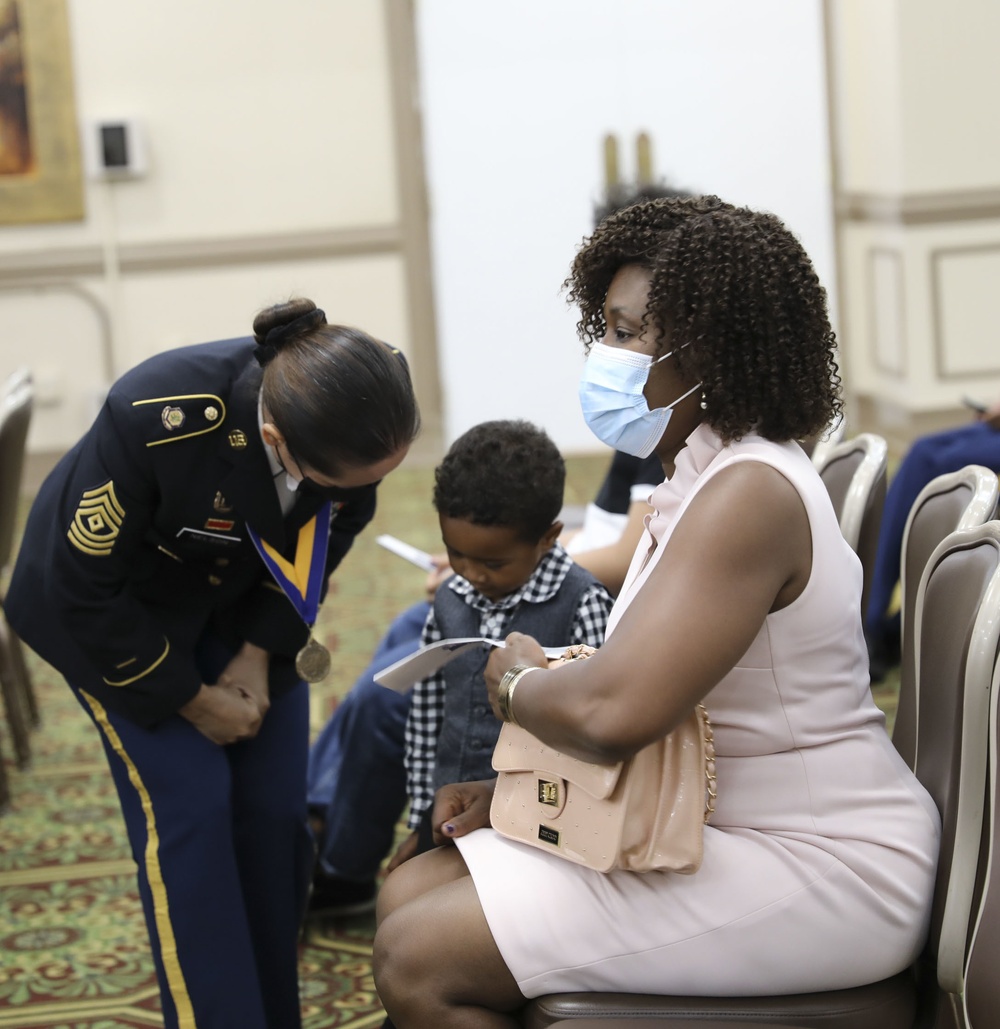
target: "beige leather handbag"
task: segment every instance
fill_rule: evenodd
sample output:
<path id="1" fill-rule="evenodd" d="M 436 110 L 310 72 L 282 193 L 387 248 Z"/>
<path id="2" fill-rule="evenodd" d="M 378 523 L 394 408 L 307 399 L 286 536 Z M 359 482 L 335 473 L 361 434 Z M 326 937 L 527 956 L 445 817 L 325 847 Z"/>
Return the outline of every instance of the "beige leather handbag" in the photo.
<path id="1" fill-rule="evenodd" d="M 618 868 L 634 871 L 669 870 L 690 875 L 698 869 L 702 858 L 702 829 L 715 807 L 715 757 L 712 731 L 706 710 L 700 703 L 680 727 L 626 760 L 612 765 L 589 764 L 548 747 L 519 725 L 504 723 L 492 759 L 498 776 L 491 808 L 491 823 L 496 832 L 604 873 Z"/>

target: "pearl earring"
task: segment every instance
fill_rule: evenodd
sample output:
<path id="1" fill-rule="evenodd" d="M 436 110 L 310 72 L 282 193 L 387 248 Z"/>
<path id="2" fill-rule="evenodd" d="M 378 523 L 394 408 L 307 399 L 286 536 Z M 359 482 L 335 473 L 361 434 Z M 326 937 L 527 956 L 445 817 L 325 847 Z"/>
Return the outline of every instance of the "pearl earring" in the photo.
<path id="1" fill-rule="evenodd" d="M 700 407 L 703 411 L 707 409 L 707 404 L 706 395 L 703 390 L 701 394 Z"/>

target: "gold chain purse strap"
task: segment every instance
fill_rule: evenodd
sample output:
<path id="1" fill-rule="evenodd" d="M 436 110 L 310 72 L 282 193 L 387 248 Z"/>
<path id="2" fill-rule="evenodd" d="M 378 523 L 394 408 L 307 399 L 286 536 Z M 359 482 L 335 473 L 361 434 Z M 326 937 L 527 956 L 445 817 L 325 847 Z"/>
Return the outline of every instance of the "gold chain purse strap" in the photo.
<path id="1" fill-rule="evenodd" d="M 717 778 L 716 773 L 714 733 L 707 711 L 703 704 L 696 705 L 701 715 L 705 752 L 706 795 L 704 821 L 706 824 L 715 810 L 717 795 Z"/>

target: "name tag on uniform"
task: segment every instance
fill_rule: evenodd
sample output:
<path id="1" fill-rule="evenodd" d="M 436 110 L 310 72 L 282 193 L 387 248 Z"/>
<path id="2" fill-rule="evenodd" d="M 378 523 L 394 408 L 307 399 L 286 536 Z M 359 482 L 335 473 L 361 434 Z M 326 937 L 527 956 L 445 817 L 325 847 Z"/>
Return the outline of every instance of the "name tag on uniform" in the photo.
<path id="1" fill-rule="evenodd" d="M 233 546 L 243 542 L 241 537 L 202 530 L 188 527 L 184 527 L 177 532 L 176 538 L 191 541 L 198 541 L 216 546 Z"/>

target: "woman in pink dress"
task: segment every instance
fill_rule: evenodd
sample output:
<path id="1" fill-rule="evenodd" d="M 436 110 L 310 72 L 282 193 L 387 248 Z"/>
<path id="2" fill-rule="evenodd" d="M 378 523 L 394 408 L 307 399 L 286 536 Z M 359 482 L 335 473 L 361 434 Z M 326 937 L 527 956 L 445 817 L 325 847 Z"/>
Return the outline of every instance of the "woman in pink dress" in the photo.
<path id="1" fill-rule="evenodd" d="M 589 355 L 579 388 L 584 415 L 599 438 L 618 449 L 661 457 L 667 478 L 650 499 L 654 509 L 609 622 L 605 644 L 592 658 L 550 669 L 535 640 L 514 634 L 486 670 L 496 715 L 498 681 L 514 664 L 537 668 L 520 679 L 506 712 L 545 743 L 585 760 L 606 763 L 627 757 L 675 728 L 699 701 L 706 706 L 716 734 L 718 801 L 704 832 L 704 858 L 697 873 L 595 871 L 502 837 L 489 827 L 490 782 L 443 788 L 436 798 L 434 822 L 441 847 L 396 869 L 381 890 L 375 952 L 376 984 L 396 1027 L 511 1026 L 524 999 L 557 991 L 622 991 L 716 996 L 807 992 L 854 986 L 888 977 L 913 963 L 926 937 L 940 824 L 933 802 L 894 750 L 870 694 L 860 610 L 861 565 L 841 535 L 827 492 L 797 440 L 819 433 L 842 408 L 824 290 L 799 243 L 777 218 L 706 197 L 641 203 L 606 220 L 577 254 L 568 283 Z"/>

